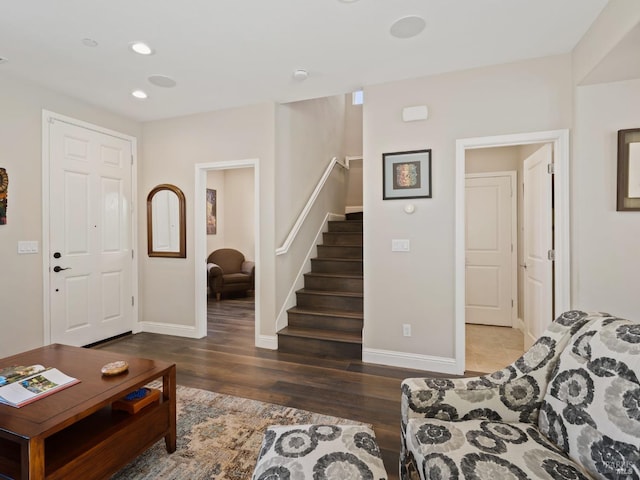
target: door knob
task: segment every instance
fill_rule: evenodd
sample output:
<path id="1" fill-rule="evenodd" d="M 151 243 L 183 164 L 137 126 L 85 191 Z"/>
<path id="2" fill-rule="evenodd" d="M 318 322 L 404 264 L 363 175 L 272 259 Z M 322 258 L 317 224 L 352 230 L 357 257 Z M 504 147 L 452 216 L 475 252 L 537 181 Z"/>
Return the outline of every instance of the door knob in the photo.
<path id="1" fill-rule="evenodd" d="M 55 266 L 53 269 L 53 271 L 57 273 L 61 271 L 70 269 L 70 267 L 64 268 L 59 266 Z"/>

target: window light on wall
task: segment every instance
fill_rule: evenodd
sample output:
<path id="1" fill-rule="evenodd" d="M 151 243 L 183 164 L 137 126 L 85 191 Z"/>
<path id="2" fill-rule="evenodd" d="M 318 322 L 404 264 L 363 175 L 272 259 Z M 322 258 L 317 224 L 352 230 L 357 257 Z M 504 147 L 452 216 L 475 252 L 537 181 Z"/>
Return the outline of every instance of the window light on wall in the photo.
<path id="1" fill-rule="evenodd" d="M 352 94 L 352 105 L 362 105 L 364 99 L 362 90 L 357 90 L 359 91 L 354 91 Z"/>

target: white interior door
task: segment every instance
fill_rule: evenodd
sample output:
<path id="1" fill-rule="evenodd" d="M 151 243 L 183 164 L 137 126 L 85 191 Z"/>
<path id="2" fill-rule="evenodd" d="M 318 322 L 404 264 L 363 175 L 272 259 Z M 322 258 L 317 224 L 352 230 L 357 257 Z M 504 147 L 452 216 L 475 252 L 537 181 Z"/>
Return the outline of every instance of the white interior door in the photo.
<path id="1" fill-rule="evenodd" d="M 515 182 L 515 173 L 498 175 L 467 175 L 465 188 L 466 196 L 466 234 L 465 243 L 466 255 L 465 278 L 466 285 L 465 320 L 468 323 L 503 326 L 512 326 L 514 285 L 512 283 L 515 242 L 513 237 L 515 198 L 511 182 Z"/>
<path id="2" fill-rule="evenodd" d="M 132 330 L 133 317 L 132 296 L 132 257 L 131 244 L 132 146 L 131 141 L 60 121 L 49 122 L 49 195 L 49 240 L 50 330 L 52 342 L 82 346 Z"/>
<path id="3" fill-rule="evenodd" d="M 551 144 L 546 144 L 525 160 L 523 169 L 524 193 L 523 207 L 524 233 L 524 320 L 525 333 L 524 338 L 524 349 L 528 349 L 539 337 L 553 320 L 553 264 L 549 257 L 549 252 L 553 247 L 553 233 L 552 176 L 547 168 L 553 161 Z"/>

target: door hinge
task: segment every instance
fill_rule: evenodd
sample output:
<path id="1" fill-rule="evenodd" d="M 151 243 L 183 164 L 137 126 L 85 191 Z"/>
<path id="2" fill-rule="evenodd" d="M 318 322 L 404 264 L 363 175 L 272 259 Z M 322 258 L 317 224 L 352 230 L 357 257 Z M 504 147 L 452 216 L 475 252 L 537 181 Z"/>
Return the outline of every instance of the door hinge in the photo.
<path id="1" fill-rule="evenodd" d="M 131 258 L 134 259 L 134 251 L 132 248 L 131 253 Z"/>
<path id="2" fill-rule="evenodd" d="M 134 158 L 132 154 L 131 156 L 131 165 L 135 164 L 134 163 Z"/>
<path id="3" fill-rule="evenodd" d="M 512 298 L 511 302 L 511 306 L 513 309 L 514 305 L 514 301 Z"/>
<path id="4" fill-rule="evenodd" d="M 132 307 L 135 306 L 134 298 L 132 295 L 131 300 L 131 305 Z"/>
<path id="5" fill-rule="evenodd" d="M 556 254 L 555 250 L 551 249 L 549 250 L 548 251 L 548 259 L 551 261 L 555 261 L 556 259 Z"/>
<path id="6" fill-rule="evenodd" d="M 552 175 L 555 174 L 555 164 L 553 163 L 549 163 L 548 166 L 548 173 Z"/>

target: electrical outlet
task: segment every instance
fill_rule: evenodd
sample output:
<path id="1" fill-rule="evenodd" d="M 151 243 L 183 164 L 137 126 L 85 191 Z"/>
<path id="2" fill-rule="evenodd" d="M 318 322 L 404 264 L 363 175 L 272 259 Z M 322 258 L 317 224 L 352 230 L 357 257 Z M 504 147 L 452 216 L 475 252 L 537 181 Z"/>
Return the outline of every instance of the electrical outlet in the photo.
<path id="1" fill-rule="evenodd" d="M 411 335 L 411 324 L 403 324 L 403 335 L 406 337 L 410 337 Z"/>

